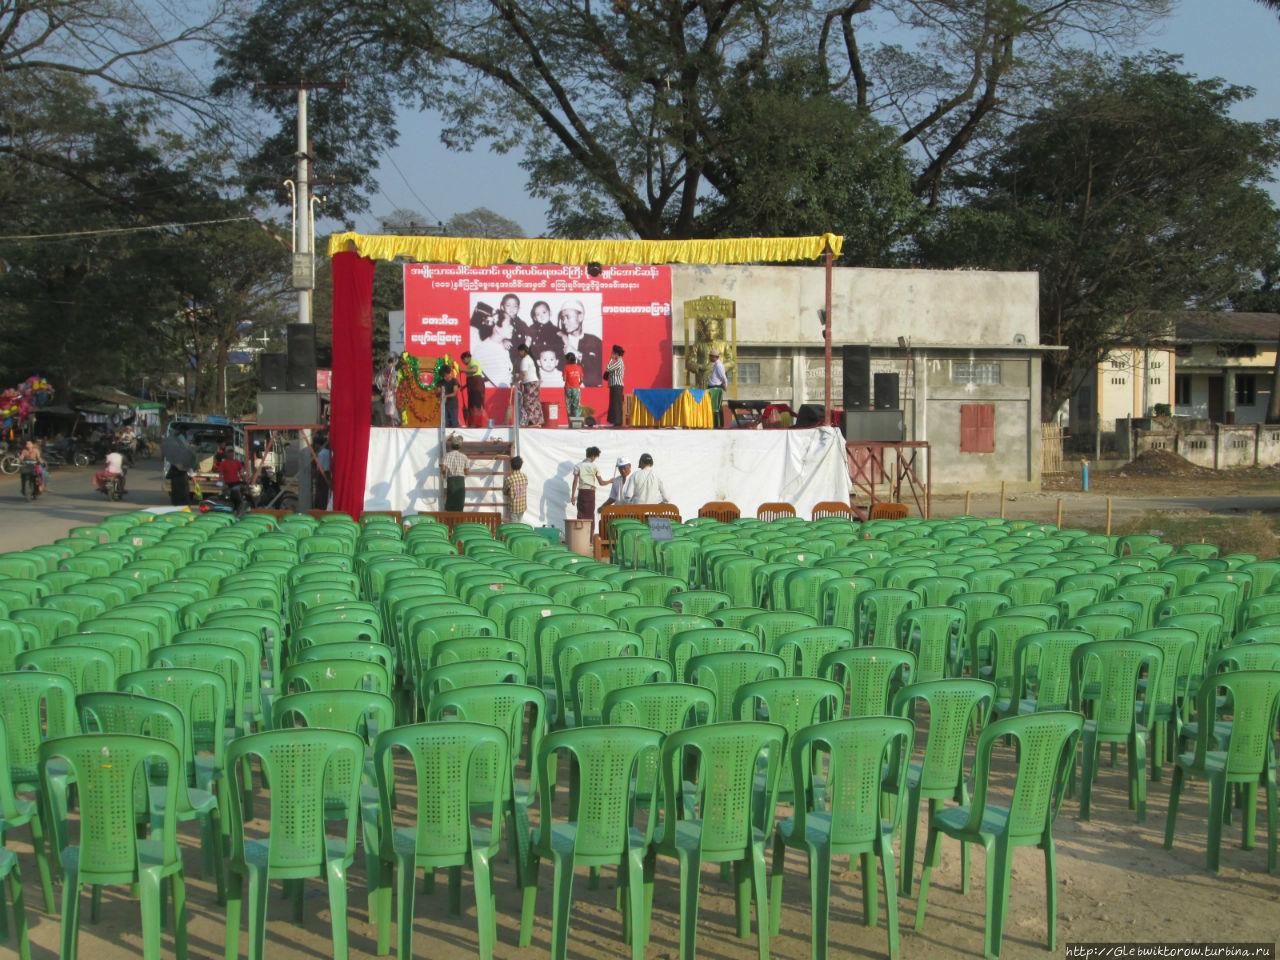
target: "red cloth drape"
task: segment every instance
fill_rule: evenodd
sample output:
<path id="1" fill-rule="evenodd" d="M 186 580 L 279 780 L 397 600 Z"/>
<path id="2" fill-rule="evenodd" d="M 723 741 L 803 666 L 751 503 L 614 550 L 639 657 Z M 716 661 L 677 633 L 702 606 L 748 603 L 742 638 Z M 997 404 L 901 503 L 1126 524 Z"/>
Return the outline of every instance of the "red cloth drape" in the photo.
<path id="1" fill-rule="evenodd" d="M 374 262 L 354 252 L 340 252 L 332 257 L 333 297 L 332 321 L 333 356 L 330 416 L 330 439 L 334 485 L 334 508 L 358 518 L 363 506 L 371 423 L 372 365 L 372 289 Z"/>

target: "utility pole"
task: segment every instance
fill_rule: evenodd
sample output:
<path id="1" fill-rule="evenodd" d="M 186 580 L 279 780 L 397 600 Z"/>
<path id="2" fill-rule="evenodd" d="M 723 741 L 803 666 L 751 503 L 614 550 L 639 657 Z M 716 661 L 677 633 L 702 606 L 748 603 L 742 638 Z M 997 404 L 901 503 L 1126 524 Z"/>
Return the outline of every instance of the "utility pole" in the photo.
<path id="1" fill-rule="evenodd" d="M 297 92 L 297 169 L 293 192 L 293 240 L 292 265 L 293 285 L 298 297 L 298 324 L 312 324 L 312 294 L 314 287 L 313 214 L 310 146 L 307 112 L 307 90 L 312 89 L 343 90 L 349 85 L 345 82 L 309 81 L 303 76 L 295 83 L 255 83 L 256 90 L 292 90 Z M 312 495 L 310 443 L 307 439 L 308 455 L 299 457 L 298 490 L 299 509 L 305 510 L 311 507 Z"/>
<path id="2" fill-rule="evenodd" d="M 349 85 L 345 82 L 309 81 L 302 76 L 296 83 L 255 83 L 256 90 L 292 90 L 297 92 L 297 167 L 294 194 L 293 243 L 293 284 L 298 296 L 298 323 L 312 323 L 312 293 L 314 286 L 314 252 L 312 248 L 314 229 L 311 196 L 310 143 L 308 134 L 307 91 L 311 89 L 344 90 Z"/>

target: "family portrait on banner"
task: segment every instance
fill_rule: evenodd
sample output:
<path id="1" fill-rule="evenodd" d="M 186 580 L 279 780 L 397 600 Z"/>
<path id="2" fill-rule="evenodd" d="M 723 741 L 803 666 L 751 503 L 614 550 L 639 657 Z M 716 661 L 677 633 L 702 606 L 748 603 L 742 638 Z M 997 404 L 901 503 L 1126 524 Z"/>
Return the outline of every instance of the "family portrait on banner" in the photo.
<path id="1" fill-rule="evenodd" d="M 503 387 L 510 385 L 519 361 L 518 346 L 525 343 L 537 367 L 542 387 L 564 387 L 563 373 L 567 354 L 574 354 L 583 370 L 583 386 L 598 387 L 603 383 L 603 297 L 599 292 L 550 293 L 542 291 L 520 293 L 496 290 L 472 292 L 470 296 L 470 351 L 494 386 Z"/>

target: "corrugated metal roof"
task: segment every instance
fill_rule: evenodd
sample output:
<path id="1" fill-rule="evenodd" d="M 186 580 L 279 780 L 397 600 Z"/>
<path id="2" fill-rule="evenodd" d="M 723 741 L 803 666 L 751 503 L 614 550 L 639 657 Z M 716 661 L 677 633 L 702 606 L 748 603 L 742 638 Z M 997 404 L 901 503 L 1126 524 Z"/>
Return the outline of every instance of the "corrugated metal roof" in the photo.
<path id="1" fill-rule="evenodd" d="M 1176 316 L 1175 340 L 1182 342 L 1228 342 L 1273 341 L 1280 337 L 1280 314 L 1251 312 L 1190 312 Z"/>

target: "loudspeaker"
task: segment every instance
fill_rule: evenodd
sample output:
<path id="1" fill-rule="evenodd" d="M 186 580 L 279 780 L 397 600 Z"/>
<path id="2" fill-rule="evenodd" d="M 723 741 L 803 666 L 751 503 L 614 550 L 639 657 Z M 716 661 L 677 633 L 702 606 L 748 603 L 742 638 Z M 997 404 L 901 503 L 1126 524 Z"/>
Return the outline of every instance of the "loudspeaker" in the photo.
<path id="1" fill-rule="evenodd" d="M 871 397 L 870 348 L 866 345 L 843 345 L 843 405 L 845 410 L 851 412 L 862 412 L 870 409 Z"/>
<path id="2" fill-rule="evenodd" d="M 293 392 L 259 393 L 257 400 L 257 424 L 261 426 L 311 426 L 319 423 L 320 409 L 318 394 L 313 390 L 309 392 Z"/>
<path id="3" fill-rule="evenodd" d="M 905 438 L 905 425 L 901 411 L 890 410 L 853 413 L 846 412 L 845 423 L 845 436 L 850 442 L 859 440 L 899 442 Z"/>
<path id="4" fill-rule="evenodd" d="M 260 390 L 265 393 L 282 391 L 286 389 L 287 355 L 283 353 L 260 353 L 259 358 Z"/>
<path id="5" fill-rule="evenodd" d="M 291 391 L 316 391 L 316 352 L 314 326 L 310 324 L 295 323 L 288 325 L 288 359 L 286 375 L 287 389 Z"/>
<path id="6" fill-rule="evenodd" d="M 873 374 L 874 390 L 874 409 L 879 410 L 895 410 L 899 408 L 899 374 L 895 372 L 878 373 Z"/>

